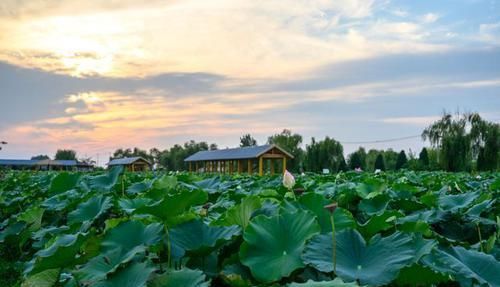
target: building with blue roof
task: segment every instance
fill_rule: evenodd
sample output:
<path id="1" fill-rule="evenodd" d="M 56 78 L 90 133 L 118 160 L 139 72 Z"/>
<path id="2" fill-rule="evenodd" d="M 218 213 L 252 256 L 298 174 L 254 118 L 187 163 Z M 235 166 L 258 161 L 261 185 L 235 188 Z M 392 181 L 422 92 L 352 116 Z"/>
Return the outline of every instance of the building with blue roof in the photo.
<path id="1" fill-rule="evenodd" d="M 268 169 L 270 174 L 275 174 L 276 167 L 284 172 L 286 169 L 287 159 L 293 159 L 292 155 L 282 148 L 276 145 L 262 145 L 260 146 L 254 146 L 235 148 L 216 150 L 200 151 L 186 158 L 184 161 L 188 163 L 190 171 L 196 171 L 230 173 L 236 172 L 240 173 L 245 172 L 251 174 L 256 171 L 262 176 Z"/>
<path id="2" fill-rule="evenodd" d="M 146 171 L 151 169 L 151 163 L 147 160 L 141 157 L 125 157 L 123 158 L 119 158 L 113 159 L 108 163 L 108 167 L 119 166 L 123 166 L 126 170 L 134 172 L 135 171 Z"/>

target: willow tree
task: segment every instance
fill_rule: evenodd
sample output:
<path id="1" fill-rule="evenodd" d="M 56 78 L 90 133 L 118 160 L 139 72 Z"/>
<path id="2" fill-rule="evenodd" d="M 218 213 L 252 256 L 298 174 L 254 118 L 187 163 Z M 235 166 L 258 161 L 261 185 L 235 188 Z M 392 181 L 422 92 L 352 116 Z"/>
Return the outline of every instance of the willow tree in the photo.
<path id="1" fill-rule="evenodd" d="M 499 152 L 500 148 L 499 131 L 499 125 L 483 120 L 478 113 L 457 114 L 454 118 L 451 114 L 445 113 L 441 119 L 435 122 L 425 129 L 422 135 L 424 141 L 428 139 L 433 146 L 439 149 L 439 161 L 443 169 L 450 171 L 463 171 L 472 169 L 472 161 L 477 161 L 479 170 L 493 170 L 498 168 Z"/>
<path id="2" fill-rule="evenodd" d="M 325 137 L 325 139 L 317 142 L 313 136 L 310 144 L 306 146 L 305 158 L 304 163 L 306 170 L 316 172 L 320 172 L 324 169 L 328 169 L 332 172 L 337 172 L 346 168 L 345 164 L 345 160 L 343 154 L 343 148 L 341 144 L 333 138 Z"/>

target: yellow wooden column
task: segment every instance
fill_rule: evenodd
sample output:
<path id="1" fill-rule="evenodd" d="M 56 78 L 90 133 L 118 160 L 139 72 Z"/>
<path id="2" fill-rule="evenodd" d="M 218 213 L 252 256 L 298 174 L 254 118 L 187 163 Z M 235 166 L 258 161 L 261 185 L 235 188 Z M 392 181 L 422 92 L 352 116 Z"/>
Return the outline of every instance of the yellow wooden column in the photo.
<path id="1" fill-rule="evenodd" d="M 285 173 L 286 169 L 287 159 L 286 157 L 283 157 L 283 171 L 281 172 Z"/>
<path id="2" fill-rule="evenodd" d="M 275 170 L 274 169 L 274 163 L 273 159 L 270 159 L 270 174 L 273 175 L 274 175 Z"/>
<path id="3" fill-rule="evenodd" d="M 238 173 L 241 174 L 243 169 L 242 164 L 242 160 L 238 160 L 237 163 Z"/>
<path id="4" fill-rule="evenodd" d="M 251 175 L 253 171 L 252 160 L 253 159 L 248 159 L 247 164 L 247 172 L 250 176 Z"/>
<path id="5" fill-rule="evenodd" d="M 263 157 L 259 157 L 259 175 L 262 176 L 263 174 Z"/>

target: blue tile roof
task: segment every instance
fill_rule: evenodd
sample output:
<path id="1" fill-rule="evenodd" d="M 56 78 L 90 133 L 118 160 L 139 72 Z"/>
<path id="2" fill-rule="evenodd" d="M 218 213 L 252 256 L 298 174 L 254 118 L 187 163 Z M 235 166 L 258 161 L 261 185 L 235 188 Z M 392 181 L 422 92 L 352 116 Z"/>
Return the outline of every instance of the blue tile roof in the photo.
<path id="1" fill-rule="evenodd" d="M 29 160 L 9 159 L 0 159 L 0 166 L 35 166 L 40 165 L 61 166 L 76 166 L 78 161 L 74 160 Z"/>
<path id="2" fill-rule="evenodd" d="M 124 158 L 114 159 L 109 162 L 108 164 L 109 166 L 116 165 L 128 165 L 133 163 L 137 161 L 137 160 L 141 160 L 145 161 L 149 164 L 151 164 L 147 160 L 141 157 L 126 157 Z"/>
<path id="3" fill-rule="evenodd" d="M 0 159 L 0 166 L 31 166 L 36 164 L 39 160 L 27 160 L 9 159 Z"/>
<path id="4" fill-rule="evenodd" d="M 220 160 L 228 160 L 245 159 L 256 158 L 270 150 L 274 148 L 277 148 L 291 158 L 294 157 L 278 146 L 274 145 L 262 145 L 260 146 L 254 146 L 235 148 L 216 150 L 204 151 L 200 151 L 186 158 L 184 161 L 188 162 L 191 161 L 197 161 Z"/>

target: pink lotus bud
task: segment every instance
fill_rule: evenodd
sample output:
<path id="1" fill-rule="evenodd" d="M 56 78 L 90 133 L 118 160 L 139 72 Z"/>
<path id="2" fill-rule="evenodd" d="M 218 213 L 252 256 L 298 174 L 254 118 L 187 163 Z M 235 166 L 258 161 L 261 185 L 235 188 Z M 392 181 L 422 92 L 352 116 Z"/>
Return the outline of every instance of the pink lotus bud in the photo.
<path id="1" fill-rule="evenodd" d="M 333 214 L 335 211 L 337 207 L 337 203 L 335 202 L 324 206 L 324 208 L 328 210 L 329 212 Z"/>

